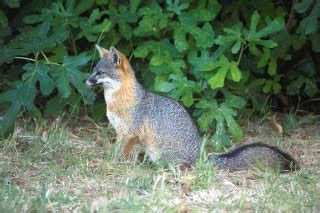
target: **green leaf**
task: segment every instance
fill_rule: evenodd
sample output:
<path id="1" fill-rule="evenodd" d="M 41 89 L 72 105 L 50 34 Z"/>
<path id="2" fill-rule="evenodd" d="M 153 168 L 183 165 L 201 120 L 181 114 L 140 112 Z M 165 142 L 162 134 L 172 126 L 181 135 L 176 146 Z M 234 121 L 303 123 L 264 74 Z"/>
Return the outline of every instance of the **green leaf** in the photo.
<path id="1" fill-rule="evenodd" d="M 259 68 L 264 67 L 268 64 L 268 60 L 269 61 L 271 57 L 271 53 L 270 49 L 266 48 L 263 49 L 263 54 L 261 54 L 260 58 L 257 65 Z"/>
<path id="2" fill-rule="evenodd" d="M 17 90 L 18 99 L 20 99 L 21 103 L 21 105 L 25 106 L 28 109 L 33 109 L 34 103 L 33 103 L 37 93 L 36 87 L 34 79 L 30 78 L 23 83 L 24 84 L 19 84 L 17 87 L 18 92 Z"/>
<path id="3" fill-rule="evenodd" d="M 130 3 L 130 13 L 132 14 L 136 13 L 138 7 L 141 2 L 141 0 L 131 0 Z"/>
<path id="4" fill-rule="evenodd" d="M 260 17 L 259 13 L 256 10 L 251 17 L 251 21 L 250 25 L 249 34 L 250 35 L 256 34 L 257 28 L 256 30 Z"/>
<path id="5" fill-rule="evenodd" d="M 214 121 L 215 119 L 215 113 L 217 112 L 218 108 L 218 104 L 216 100 L 213 100 L 209 101 L 205 99 L 201 99 L 195 106 L 200 110 L 201 114 L 197 120 L 201 132 L 206 132 L 210 129 L 209 128 Z"/>
<path id="6" fill-rule="evenodd" d="M 7 27 L 8 25 L 8 20 L 6 15 L 3 11 L 3 10 L 0 9 L 0 25 L 4 26 L 2 27 Z"/>
<path id="7" fill-rule="evenodd" d="M 75 3 L 75 8 L 73 10 L 73 15 L 77 16 L 81 14 L 86 11 L 87 11 L 94 5 L 95 1 L 96 0 L 79 0 L 81 1 L 77 1 L 76 5 Z"/>
<path id="8" fill-rule="evenodd" d="M 232 61 L 230 64 L 230 70 L 232 78 L 233 81 L 238 82 L 240 81 L 241 77 L 241 72 L 238 67 L 238 64 L 236 62 Z"/>
<path id="9" fill-rule="evenodd" d="M 105 18 L 103 19 L 102 23 L 98 24 L 96 23 L 105 12 L 100 12 L 99 9 L 96 9 L 92 11 L 90 17 L 87 19 L 81 19 L 80 26 L 82 33 L 78 35 L 76 39 L 79 39 L 83 37 L 81 36 L 85 36 L 86 37 L 88 41 L 95 42 L 96 42 L 101 35 L 103 33 L 104 33 L 108 32 L 111 28 L 111 22 L 109 19 Z"/>
<path id="10" fill-rule="evenodd" d="M 241 22 L 232 26 L 231 28 L 224 28 L 223 30 L 227 35 L 219 35 L 216 40 L 216 44 L 223 45 L 229 44 L 233 45 L 230 51 L 234 54 L 238 53 L 240 49 L 242 44 L 246 45 L 248 43 L 249 47 L 249 51 L 254 55 L 261 55 L 259 50 L 257 49 L 256 45 L 263 46 L 269 48 L 273 48 L 277 46 L 276 42 L 272 40 L 268 40 L 262 39 L 282 30 L 284 27 L 284 22 L 283 18 L 277 17 L 273 20 L 267 20 L 266 26 L 259 30 L 257 30 L 258 22 L 259 24 L 260 16 L 256 10 L 251 17 L 251 21 L 249 29 L 243 28 L 243 24 Z"/>
<path id="11" fill-rule="evenodd" d="M 306 81 L 305 77 L 301 75 L 302 76 L 300 76 L 296 79 L 290 82 L 290 83 L 287 87 L 287 94 L 290 95 L 294 95 L 298 94 L 300 90 L 305 83 Z"/>
<path id="12" fill-rule="evenodd" d="M 3 2 L 11 8 L 16 8 L 20 7 L 20 0 L 3 0 Z"/>
<path id="13" fill-rule="evenodd" d="M 82 96 L 85 103 L 90 104 L 92 104 L 95 98 L 95 94 L 83 83 L 83 79 L 87 76 L 87 74 L 80 71 L 79 68 L 82 66 L 87 64 L 91 57 L 87 55 L 83 53 L 77 56 L 65 56 L 64 61 L 62 66 L 65 70 L 60 72 L 63 73 L 65 72 L 68 73 L 68 78 L 71 83 L 77 90 Z M 66 91 L 70 90 L 68 88 L 64 88 L 65 91 Z M 66 93 L 62 91 L 61 91 L 62 94 Z"/>
<path id="14" fill-rule="evenodd" d="M 262 90 L 265 94 L 270 92 L 273 84 L 273 82 L 269 80 L 265 81 L 265 83 L 262 89 Z"/>
<path id="15" fill-rule="evenodd" d="M 232 43 L 236 42 L 236 43 L 240 42 L 241 45 L 242 40 L 243 40 L 242 36 L 243 32 L 243 24 L 241 23 L 239 23 L 234 25 L 230 28 L 224 28 L 223 31 L 227 34 L 225 35 L 219 35 L 217 39 L 216 40 L 216 44 L 223 45 L 224 45 L 227 43 Z M 238 44 L 233 45 L 235 46 L 234 48 L 236 51 Z"/>
<path id="16" fill-rule="evenodd" d="M 202 109 L 206 109 L 217 110 L 218 108 L 218 104 L 216 100 L 210 100 L 210 101 L 206 99 L 202 99 L 196 104 L 196 108 Z"/>
<path id="17" fill-rule="evenodd" d="M 189 3 L 182 3 L 181 6 L 179 0 L 167 0 L 167 10 L 170 11 L 171 11 L 179 15 L 181 14 L 181 11 L 187 9 L 189 7 Z"/>
<path id="18" fill-rule="evenodd" d="M 271 61 L 270 59 L 268 70 L 268 74 L 272 76 L 276 74 L 277 68 L 277 61 L 273 59 Z"/>
<path id="19" fill-rule="evenodd" d="M 163 29 L 167 27 L 168 23 L 168 19 L 171 15 L 163 13 L 162 8 L 156 3 L 157 6 L 151 7 L 147 7 L 141 8 L 138 13 L 138 14 L 143 16 L 138 26 L 134 29 L 133 34 L 139 37 L 145 37 L 151 35 L 159 35 L 161 29 Z"/>
<path id="20" fill-rule="evenodd" d="M 224 120 L 220 111 L 218 111 L 218 112 L 216 115 L 216 130 L 215 134 L 212 138 L 212 143 L 215 151 L 220 152 L 225 151 L 225 149 L 231 146 L 231 142 L 230 138 L 226 134 L 224 124 Z"/>
<path id="21" fill-rule="evenodd" d="M 20 110 L 21 106 L 20 102 L 16 101 L 15 101 L 11 103 L 10 107 L 3 116 L 0 117 L 0 138 L 4 138 L 8 136 L 13 130 L 14 124 Z M 1 93 L 0 97 L 0 99 L 2 95 Z"/>
<path id="22" fill-rule="evenodd" d="M 207 8 L 203 7 L 199 7 L 192 10 L 188 13 L 188 16 L 190 16 L 196 20 L 198 22 L 209 22 L 213 20 L 218 14 L 221 8 L 221 5 L 215 0 L 212 0 L 208 1 L 208 6 Z"/>
<path id="23" fill-rule="evenodd" d="M 226 96 L 226 100 L 225 102 L 227 106 L 231 108 L 235 108 L 240 109 L 244 107 L 246 103 L 246 100 L 239 96 L 237 96 L 232 94 L 228 94 L 230 95 L 224 95 Z"/>
<path id="24" fill-rule="evenodd" d="M 182 70 L 186 67 L 186 63 L 181 59 L 181 54 L 177 50 L 174 45 L 171 44 L 168 39 L 164 39 L 159 42 L 153 41 L 149 41 L 144 44 L 140 46 L 133 52 L 136 57 L 146 58 L 151 52 L 151 57 L 149 65 L 149 70 L 154 73 L 158 75 L 167 74 L 167 76 L 171 73 L 182 74 Z"/>
<path id="25" fill-rule="evenodd" d="M 205 23 L 201 30 L 198 28 L 191 27 L 187 26 L 186 29 L 190 28 L 188 29 L 190 30 L 189 32 L 195 39 L 198 47 L 203 48 L 208 48 L 213 46 L 214 42 L 214 32 L 212 27 L 209 23 Z"/>
<path id="26" fill-rule="evenodd" d="M 182 52 L 188 49 L 189 47 L 188 41 L 187 41 L 186 37 L 186 33 L 182 30 L 175 30 L 174 33 L 173 37 L 174 39 L 174 43 L 179 52 Z"/>
<path id="27" fill-rule="evenodd" d="M 108 5 L 109 1 L 110 0 L 96 0 L 96 4 L 99 5 Z"/>
<path id="28" fill-rule="evenodd" d="M 256 79 L 251 82 L 250 83 L 247 87 L 248 89 L 252 89 L 262 87 L 260 86 L 264 85 L 265 81 L 265 79 Z"/>
<path id="29" fill-rule="evenodd" d="M 38 66 L 34 64 L 27 64 L 22 68 L 27 71 L 23 74 L 23 80 L 26 80 L 30 82 L 30 84 L 34 84 L 38 81 L 40 84 L 40 91 L 41 91 L 43 95 L 47 96 L 52 92 L 54 88 L 54 84 L 52 79 L 51 78 L 48 74 L 49 67 L 44 65 L 40 65 Z"/>
<path id="30" fill-rule="evenodd" d="M 197 119 L 198 125 L 199 123 L 199 128 L 201 132 L 207 132 L 209 130 L 209 126 L 212 122 L 214 120 L 214 116 L 213 118 L 211 111 L 210 113 L 204 113 Z"/>
<path id="31" fill-rule="evenodd" d="M 187 35 L 188 34 L 192 35 L 196 42 L 196 46 L 202 48 L 208 48 L 213 46 L 214 42 L 214 32 L 212 27 L 209 23 L 205 23 L 202 28 L 200 28 L 195 25 L 191 25 L 184 20 L 180 18 L 180 23 L 177 23 L 173 24 L 174 36 L 174 41 L 178 50 L 181 52 L 186 50 L 187 47 L 188 49 L 188 43 L 186 39 Z"/>
<path id="32" fill-rule="evenodd" d="M 309 15 L 303 19 L 300 23 L 300 25 L 298 31 L 307 35 L 313 33 L 317 31 L 318 27 L 318 20 L 320 16 L 320 1 L 318 0 L 316 0 L 313 8 Z M 310 2 L 305 2 L 306 0 L 305 1 L 301 3 L 303 3 L 310 6 Z M 305 9 L 305 8 L 306 7 L 302 8 Z M 301 11 L 303 11 L 302 9 Z"/>
<path id="33" fill-rule="evenodd" d="M 10 105 L 3 116 L 0 119 L 0 137 L 5 137 L 9 135 L 13 130 L 14 124 L 19 112 L 22 107 L 25 107 L 29 112 L 32 115 L 39 120 L 41 119 L 41 115 L 39 110 L 35 107 L 34 103 L 33 103 L 37 93 L 35 85 L 32 78 L 28 78 L 27 82 L 17 82 L 14 88 L 0 95 L 0 104 L 10 103 Z"/>
<path id="34" fill-rule="evenodd" d="M 102 14 L 100 13 L 99 9 L 94 9 L 91 13 L 89 18 L 88 21 L 89 23 L 93 23 L 97 20 L 99 19 Z"/>
<path id="35" fill-rule="evenodd" d="M 243 32 L 246 41 L 247 40 L 251 45 L 255 45 L 257 44 L 270 48 L 277 46 L 277 45 L 274 41 L 270 40 L 263 40 L 262 38 L 269 36 L 275 33 L 280 31 L 284 28 L 285 24 L 284 19 L 280 17 L 276 17 L 273 21 L 268 21 L 266 26 L 260 30 L 258 31 L 257 32 L 257 27 L 260 17 L 260 16 L 257 11 L 255 11 L 251 18 L 251 20 L 250 29 Z"/>
<path id="36" fill-rule="evenodd" d="M 268 22 L 267 26 L 262 29 L 256 33 L 255 37 L 256 37 L 260 38 L 268 36 L 274 33 L 278 32 L 283 29 L 283 28 L 285 24 L 284 19 L 279 17 L 277 17 L 269 23 Z"/>
<path id="37" fill-rule="evenodd" d="M 241 77 L 241 71 L 240 71 L 236 62 L 230 62 L 225 56 L 221 55 L 218 61 L 211 61 L 213 62 L 207 64 L 206 67 L 201 67 L 204 68 L 203 71 L 207 71 L 216 70 L 215 74 L 212 76 L 211 74 L 208 79 L 208 83 L 211 87 L 213 89 L 219 88 L 224 86 L 224 82 L 227 75 L 230 71 L 231 79 L 232 80 L 238 82 L 240 81 Z"/>
<path id="38" fill-rule="evenodd" d="M 52 74 L 55 83 L 58 90 L 60 96 L 64 98 L 68 98 L 70 96 L 71 92 L 71 87 L 69 81 L 69 76 L 68 72 L 64 67 L 60 66 L 56 67 L 54 67 L 54 68 L 51 74 Z"/>
<path id="39" fill-rule="evenodd" d="M 90 114 L 89 114 L 90 116 L 94 121 L 98 123 L 105 120 L 106 110 L 106 108 L 105 103 L 97 103 L 95 104 L 91 106 L 90 105 L 89 111 L 90 109 Z"/>
<path id="40" fill-rule="evenodd" d="M 64 59 L 63 63 L 63 67 L 70 68 L 78 68 L 82 66 L 87 65 L 91 58 L 91 56 L 89 56 L 85 53 L 83 53 L 77 56 L 65 56 Z"/>
<path id="41" fill-rule="evenodd" d="M 42 22 L 44 20 L 43 16 L 39 15 L 29 15 L 31 16 L 26 16 L 23 18 L 23 22 L 27 24 L 34 24 Z"/>
<path id="42" fill-rule="evenodd" d="M 229 69 L 229 67 L 220 67 L 217 72 L 213 77 L 208 80 L 208 82 L 212 89 L 214 89 L 219 88 L 224 86 L 224 83 L 226 75 Z"/>
<path id="43" fill-rule="evenodd" d="M 149 67 L 151 71 L 152 72 L 158 75 L 160 74 L 181 73 L 182 73 L 182 70 L 186 68 L 186 64 L 183 60 L 179 59 L 174 59 L 173 61 L 169 60 L 170 61 L 172 61 L 169 64 L 167 60 L 166 63 L 165 63 L 159 66 L 154 66 L 150 65 Z"/>
<path id="44" fill-rule="evenodd" d="M 223 115 L 228 127 L 228 129 L 234 138 L 234 139 L 238 141 L 242 139 L 243 135 L 243 133 L 240 127 L 237 123 L 233 117 L 234 116 L 236 115 L 236 112 L 234 111 L 225 104 L 223 102 L 220 106 L 220 108 L 222 115 Z"/>
<path id="45" fill-rule="evenodd" d="M 150 64 L 154 66 L 159 66 L 166 62 L 166 57 L 165 57 L 162 55 L 154 55 L 151 59 Z"/>
<path id="46" fill-rule="evenodd" d="M 121 23 L 119 26 L 119 30 L 121 35 L 128 40 L 132 37 L 132 29 L 130 25 L 126 23 Z"/>
<path id="47" fill-rule="evenodd" d="M 311 37 L 312 46 L 312 50 L 315 52 L 319 53 L 320 51 L 320 33 L 318 32 L 314 33 L 313 33 Z"/>
<path id="48" fill-rule="evenodd" d="M 162 65 L 164 61 L 168 64 L 172 62 L 173 55 L 176 58 L 180 58 L 180 55 L 176 48 L 170 43 L 168 39 L 164 39 L 159 42 L 153 41 L 149 41 L 147 42 L 143 45 L 138 47 L 134 52 L 134 56 L 138 58 L 143 58 L 147 57 L 150 53 L 153 53 L 153 57 L 157 56 L 156 57 L 153 65 Z"/>
<path id="49" fill-rule="evenodd" d="M 241 45 L 241 41 L 237 41 L 233 46 L 231 50 L 232 53 L 234 54 L 238 53 L 239 49 L 240 51 Z"/>
<path id="50" fill-rule="evenodd" d="M 318 88 L 317 84 L 314 79 L 306 79 L 306 85 L 305 89 L 306 93 L 309 97 L 313 97 L 320 92 L 319 88 Z"/>
<path id="51" fill-rule="evenodd" d="M 176 85 L 174 83 L 168 82 L 163 82 L 161 83 L 160 83 L 156 89 L 160 92 L 164 92 L 166 93 L 171 91 L 176 88 Z"/>
<path id="52" fill-rule="evenodd" d="M 67 30 L 66 30 L 62 27 L 60 27 L 57 31 L 57 32 L 50 33 L 50 26 L 49 24 L 45 22 L 38 26 L 39 27 L 30 28 L 19 35 L 10 41 L 10 43 L 8 47 L 13 49 L 17 49 L 20 50 L 15 52 L 14 56 L 18 56 L 18 53 L 23 53 L 23 55 L 27 55 L 27 54 L 31 53 L 42 52 L 41 51 L 55 47 L 57 44 L 62 42 L 66 40 L 68 36 L 67 35 Z"/>
<path id="53" fill-rule="evenodd" d="M 222 7 L 220 3 L 219 4 L 218 0 L 208 0 L 207 7 L 208 10 L 210 14 L 210 18 L 205 20 L 206 21 L 210 21 L 216 17 L 219 13 L 220 12 Z"/>
<path id="54" fill-rule="evenodd" d="M 258 44 L 265 47 L 269 48 L 273 48 L 278 46 L 279 45 L 275 42 L 271 40 L 260 40 L 256 42 Z"/>
<path id="55" fill-rule="evenodd" d="M 194 81 L 189 80 L 185 77 L 180 74 L 171 74 L 168 78 L 172 81 L 170 82 L 164 82 L 158 83 L 157 87 L 155 88 L 157 91 L 164 92 L 170 92 L 169 95 L 173 98 L 177 100 L 181 99 L 184 105 L 188 107 L 189 106 L 191 106 L 194 102 L 193 94 L 195 93 L 199 93 L 201 92 L 201 88 L 200 84 Z"/>
<path id="56" fill-rule="evenodd" d="M 130 23 L 136 23 L 138 19 L 138 15 L 136 13 L 137 8 L 140 3 L 140 0 L 132 0 L 134 1 L 130 1 L 130 6 L 128 7 L 120 4 L 118 8 L 111 7 L 110 10 L 106 10 L 100 13 L 104 14 L 108 14 L 112 24 L 117 25 L 118 25 L 120 34 L 126 39 L 128 40 L 132 37 L 133 31 L 132 26 L 131 28 Z M 112 28 L 112 26 L 109 27 Z"/>
<path id="57" fill-rule="evenodd" d="M 194 69 L 198 72 L 205 71 L 211 71 L 215 69 L 220 66 L 220 63 L 217 63 L 217 59 L 219 58 L 219 55 L 212 57 L 209 56 L 209 52 L 206 50 L 201 50 L 201 54 L 200 57 L 197 57 L 197 52 L 195 51 L 191 51 L 189 54 L 188 58 L 189 62 L 193 65 Z"/>
<path id="58" fill-rule="evenodd" d="M 197 121 L 198 121 L 201 131 L 204 132 L 208 131 L 210 126 L 214 123 L 216 131 L 214 137 L 213 135 L 212 141 L 214 148 L 221 151 L 226 148 L 230 146 L 231 144 L 230 138 L 226 134 L 225 129 L 225 125 L 227 126 L 229 131 L 235 140 L 241 140 L 243 136 L 243 133 L 240 127 L 234 118 L 236 116 L 236 112 L 231 107 L 231 105 L 239 106 L 244 104 L 240 97 L 235 96 L 229 94 L 228 96 L 231 101 L 229 106 L 227 103 L 222 103 L 219 107 L 216 101 L 212 101 L 202 100 L 195 106 L 200 110 L 201 114 Z M 231 104 L 235 102 L 237 104 Z"/>
<path id="59" fill-rule="evenodd" d="M 318 20 L 312 17 L 312 16 L 308 16 L 310 17 L 307 17 L 301 21 L 300 27 L 300 31 L 302 31 L 306 34 L 310 34 L 314 32 L 316 32 L 318 24 Z"/>
<path id="60" fill-rule="evenodd" d="M 143 58 L 147 57 L 148 54 L 152 52 L 158 47 L 158 43 L 155 41 L 148 41 L 146 42 L 142 45 L 138 47 L 134 50 L 134 56 L 138 58 Z"/>
<path id="61" fill-rule="evenodd" d="M 272 86 L 273 90 L 274 95 L 275 94 L 279 94 L 281 90 L 282 87 L 281 86 L 278 82 L 274 82 Z"/>
<path id="62" fill-rule="evenodd" d="M 185 93 L 181 100 L 182 100 L 183 103 L 186 107 L 190 107 L 194 102 L 193 94 L 192 90 L 189 90 L 189 91 Z"/>
<path id="63" fill-rule="evenodd" d="M 249 49 L 250 53 L 254 55 L 254 56 L 258 56 L 262 55 L 261 51 L 256 47 L 257 46 L 253 44 L 249 44 Z"/>
<path id="64" fill-rule="evenodd" d="M 61 113 L 66 105 L 66 99 L 58 95 L 49 100 L 46 104 L 45 111 L 44 113 L 47 115 L 51 115 L 59 113 Z"/>
<path id="65" fill-rule="evenodd" d="M 306 12 L 309 7 L 310 7 L 313 2 L 313 0 L 303 0 L 299 3 L 297 3 L 294 5 L 294 9 L 299 13 L 303 13 Z"/>

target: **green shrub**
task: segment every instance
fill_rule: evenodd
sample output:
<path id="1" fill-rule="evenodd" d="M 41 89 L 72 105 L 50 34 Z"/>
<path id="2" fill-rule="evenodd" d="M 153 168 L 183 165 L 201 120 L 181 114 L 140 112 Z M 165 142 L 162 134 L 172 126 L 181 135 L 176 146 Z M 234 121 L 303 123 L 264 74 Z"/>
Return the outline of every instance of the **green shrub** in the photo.
<path id="1" fill-rule="evenodd" d="M 213 144 L 218 151 L 231 144 L 231 138 L 241 141 L 243 133 L 236 120 L 237 113 L 246 108 L 265 113 L 269 110 L 270 96 L 280 95 L 314 97 L 319 95 L 319 67 L 318 67 L 320 47 L 319 19 L 320 13 L 320 0 L 290 1 L 286 3 L 277 1 L 239 1 L 219 0 L 181 1 L 177 0 L 157 1 L 134 1 L 82 0 L 38 1 L 5 0 L 0 3 L 0 51 L 1 81 L 0 109 L 3 113 L 0 122 L 0 132 L 4 136 L 11 132 L 17 116 L 22 110 L 41 122 L 43 116 L 60 113 L 66 110 L 72 114 L 76 114 L 82 104 L 92 105 L 96 95 L 81 82 L 97 59 L 93 46 L 97 43 L 104 47 L 115 46 L 129 57 L 137 75 L 143 84 L 151 90 L 165 94 L 182 102 L 194 116 L 202 133 L 214 129 Z M 96 120 L 103 112 L 104 106 L 97 101 L 90 108 Z"/>

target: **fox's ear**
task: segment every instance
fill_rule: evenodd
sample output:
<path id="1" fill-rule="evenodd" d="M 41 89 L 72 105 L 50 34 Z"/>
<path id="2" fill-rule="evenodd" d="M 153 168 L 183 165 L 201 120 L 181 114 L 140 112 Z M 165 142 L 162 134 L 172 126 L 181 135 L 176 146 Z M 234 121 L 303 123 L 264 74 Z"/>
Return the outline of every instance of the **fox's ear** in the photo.
<path id="1" fill-rule="evenodd" d="M 100 58 L 107 57 L 109 52 L 108 50 L 101 47 L 97 44 L 95 46 L 99 54 Z"/>
<path id="2" fill-rule="evenodd" d="M 120 55 L 117 49 L 112 46 L 111 45 L 108 57 L 109 59 L 115 66 L 119 66 L 121 63 Z"/>

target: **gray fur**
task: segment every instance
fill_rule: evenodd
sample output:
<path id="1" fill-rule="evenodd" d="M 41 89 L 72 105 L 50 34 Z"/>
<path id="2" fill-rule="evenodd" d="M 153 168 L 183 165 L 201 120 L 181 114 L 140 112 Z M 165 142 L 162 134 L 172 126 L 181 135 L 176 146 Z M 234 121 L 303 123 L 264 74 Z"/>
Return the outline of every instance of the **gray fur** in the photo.
<path id="1" fill-rule="evenodd" d="M 200 135 L 196 127 L 191 118 L 182 105 L 176 101 L 144 90 L 140 84 L 137 88 L 137 94 L 139 94 L 138 103 L 134 110 L 132 111 L 134 128 L 138 129 L 141 124 L 147 119 L 150 124 L 151 129 L 156 133 L 156 140 L 159 145 L 161 152 L 160 160 L 166 162 L 174 162 L 192 164 L 198 158 L 200 149 Z"/>
<path id="2" fill-rule="evenodd" d="M 98 80 L 107 77 L 113 80 L 119 81 L 120 80 L 120 76 L 118 72 L 116 70 L 116 65 L 110 62 L 111 58 L 101 58 L 97 65 L 95 66 L 89 76 L 84 80 L 89 87 L 93 87 L 99 85 Z M 106 85 L 105 85 L 103 86 L 108 86 Z"/>
<path id="3" fill-rule="evenodd" d="M 291 156 L 275 147 L 270 146 L 265 144 L 258 143 L 249 144 L 245 145 L 239 147 L 234 150 L 218 155 L 209 155 L 208 160 L 212 162 L 219 168 L 238 169 L 242 169 L 252 167 L 260 167 L 264 168 L 269 167 L 283 171 L 290 171 L 295 170 L 299 168 L 298 164 Z"/>

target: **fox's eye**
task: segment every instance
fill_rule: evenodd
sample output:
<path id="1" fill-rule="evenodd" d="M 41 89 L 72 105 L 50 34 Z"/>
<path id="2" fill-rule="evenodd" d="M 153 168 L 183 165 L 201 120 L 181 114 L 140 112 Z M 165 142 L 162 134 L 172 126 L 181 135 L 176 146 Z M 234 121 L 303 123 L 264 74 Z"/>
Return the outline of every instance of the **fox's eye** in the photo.
<path id="1" fill-rule="evenodd" d="M 103 73 L 102 71 L 99 71 L 95 74 L 100 75 L 104 74 Z"/>

